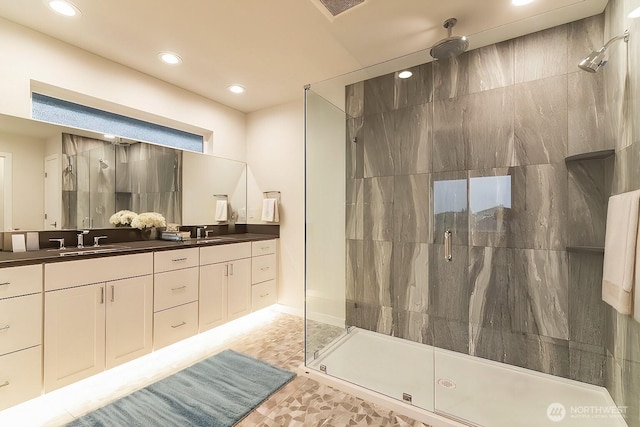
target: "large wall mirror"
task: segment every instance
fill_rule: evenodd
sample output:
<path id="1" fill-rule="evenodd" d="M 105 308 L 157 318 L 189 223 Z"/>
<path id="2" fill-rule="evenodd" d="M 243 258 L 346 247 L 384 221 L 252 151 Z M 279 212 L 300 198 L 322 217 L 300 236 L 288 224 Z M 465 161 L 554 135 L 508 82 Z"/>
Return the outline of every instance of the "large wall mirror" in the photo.
<path id="1" fill-rule="evenodd" d="M 146 143 L 114 142 L 92 132 L 4 115 L 0 115 L 0 158 L 3 167 L 0 171 L 1 230 L 6 231 L 11 229 L 28 230 L 95 228 L 110 228 L 109 217 L 117 211 L 126 208 L 137 212 L 154 211 L 163 214 L 169 223 L 185 225 L 210 225 L 220 223 L 246 224 L 246 163 Z M 223 196 L 227 200 L 229 209 L 228 221 L 216 221 L 216 201 Z"/>

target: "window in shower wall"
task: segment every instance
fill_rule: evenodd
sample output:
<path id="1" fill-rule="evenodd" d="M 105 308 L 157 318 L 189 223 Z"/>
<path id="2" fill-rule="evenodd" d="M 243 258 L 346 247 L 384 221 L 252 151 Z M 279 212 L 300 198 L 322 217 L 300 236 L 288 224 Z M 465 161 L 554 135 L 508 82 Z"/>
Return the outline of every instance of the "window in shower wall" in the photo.
<path id="1" fill-rule="evenodd" d="M 488 177 L 471 177 L 469 180 L 469 204 L 471 228 L 476 233 L 491 233 L 499 235 L 507 232 L 506 228 L 510 223 L 512 203 L 511 184 L 512 176 L 492 176 Z"/>

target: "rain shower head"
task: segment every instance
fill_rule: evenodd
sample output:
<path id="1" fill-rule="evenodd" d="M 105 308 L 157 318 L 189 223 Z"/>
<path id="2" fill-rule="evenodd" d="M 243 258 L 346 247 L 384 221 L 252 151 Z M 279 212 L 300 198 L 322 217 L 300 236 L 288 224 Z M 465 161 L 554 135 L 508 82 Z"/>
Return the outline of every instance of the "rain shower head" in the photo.
<path id="1" fill-rule="evenodd" d="M 99 161 L 100 168 L 103 170 L 103 169 L 107 169 L 109 166 L 107 162 L 105 160 L 101 159 Z"/>
<path id="2" fill-rule="evenodd" d="M 626 44 L 629 39 L 629 30 L 626 30 L 624 34 L 613 38 L 606 43 L 603 47 L 596 51 L 593 51 L 578 64 L 578 67 L 583 70 L 591 73 L 595 73 L 608 62 L 605 58 L 605 53 L 608 48 L 615 42 L 622 39 Z"/>
<path id="3" fill-rule="evenodd" d="M 457 22 L 457 18 L 449 18 L 443 23 L 444 28 L 448 30 L 448 37 L 439 41 L 430 48 L 430 55 L 435 59 L 444 59 L 458 56 L 466 51 L 469 45 L 468 39 L 464 36 L 452 36 L 452 30 Z"/>

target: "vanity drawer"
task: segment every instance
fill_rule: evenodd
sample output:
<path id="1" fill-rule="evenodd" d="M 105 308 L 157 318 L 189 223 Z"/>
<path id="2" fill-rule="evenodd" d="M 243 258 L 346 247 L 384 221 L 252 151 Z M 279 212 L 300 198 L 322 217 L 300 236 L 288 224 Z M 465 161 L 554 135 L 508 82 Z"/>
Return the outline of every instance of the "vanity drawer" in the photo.
<path id="1" fill-rule="evenodd" d="M 43 269 L 42 264 L 4 268 L 0 269 L 0 299 L 13 297 L 35 293 L 42 292 L 43 288 Z"/>
<path id="2" fill-rule="evenodd" d="M 67 261 L 45 264 L 45 292 L 90 284 L 116 280 L 152 274 L 153 268 L 153 253 L 148 253 L 121 255 L 81 260 Z"/>
<path id="3" fill-rule="evenodd" d="M 242 243 L 238 243 L 214 246 L 204 247 L 200 248 L 200 265 L 206 265 L 224 262 L 239 259 L 251 257 L 251 242 L 244 242 Z"/>
<path id="4" fill-rule="evenodd" d="M 0 357 L 0 410 L 1 410 L 41 395 L 42 387 L 42 346 L 37 346 L 24 350 L 8 354 Z"/>
<path id="5" fill-rule="evenodd" d="M 252 242 L 252 256 L 258 256 L 262 255 L 275 254 L 276 250 L 276 240 L 274 239 L 272 240 L 256 241 Z"/>
<path id="6" fill-rule="evenodd" d="M 187 249 L 184 249 L 168 251 L 154 252 L 154 271 L 155 273 L 175 270 L 198 266 L 199 262 L 199 253 L 198 248 L 191 248 Z"/>
<path id="7" fill-rule="evenodd" d="M 194 335 L 198 332 L 198 302 L 194 302 L 176 307 L 154 314 L 154 349 L 156 350 L 187 338 Z"/>
<path id="8" fill-rule="evenodd" d="M 252 311 L 255 311 L 273 304 L 277 303 L 277 289 L 275 280 L 269 280 L 252 286 Z"/>
<path id="9" fill-rule="evenodd" d="M 39 293 L 5 300 L 0 300 L 0 355 L 39 345 L 42 343 L 42 332 L 43 294 Z"/>
<path id="10" fill-rule="evenodd" d="M 162 311 L 166 309 L 198 300 L 198 267 L 191 268 L 160 273 L 155 275 L 154 280 L 154 312 Z"/>
<path id="11" fill-rule="evenodd" d="M 275 279 L 276 275 L 276 254 L 268 255 L 252 258 L 252 284 L 260 283 L 269 280 Z"/>

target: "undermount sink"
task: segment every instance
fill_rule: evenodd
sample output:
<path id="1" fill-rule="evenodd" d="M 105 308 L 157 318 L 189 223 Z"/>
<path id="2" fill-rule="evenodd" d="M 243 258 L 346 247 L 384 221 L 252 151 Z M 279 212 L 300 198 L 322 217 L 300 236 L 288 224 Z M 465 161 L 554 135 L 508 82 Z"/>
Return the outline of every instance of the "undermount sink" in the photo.
<path id="1" fill-rule="evenodd" d="M 211 237 L 209 238 L 197 238 L 196 240 L 196 244 L 205 244 L 220 241 L 221 241 L 225 240 L 219 237 Z"/>
<path id="2" fill-rule="evenodd" d="M 79 248 L 68 247 L 64 249 L 52 249 L 55 251 L 60 251 L 59 256 L 67 256 L 84 255 L 102 253 L 114 252 L 119 251 L 123 249 L 127 249 L 127 246 L 117 245 L 102 245 L 98 246 L 90 246 Z"/>

